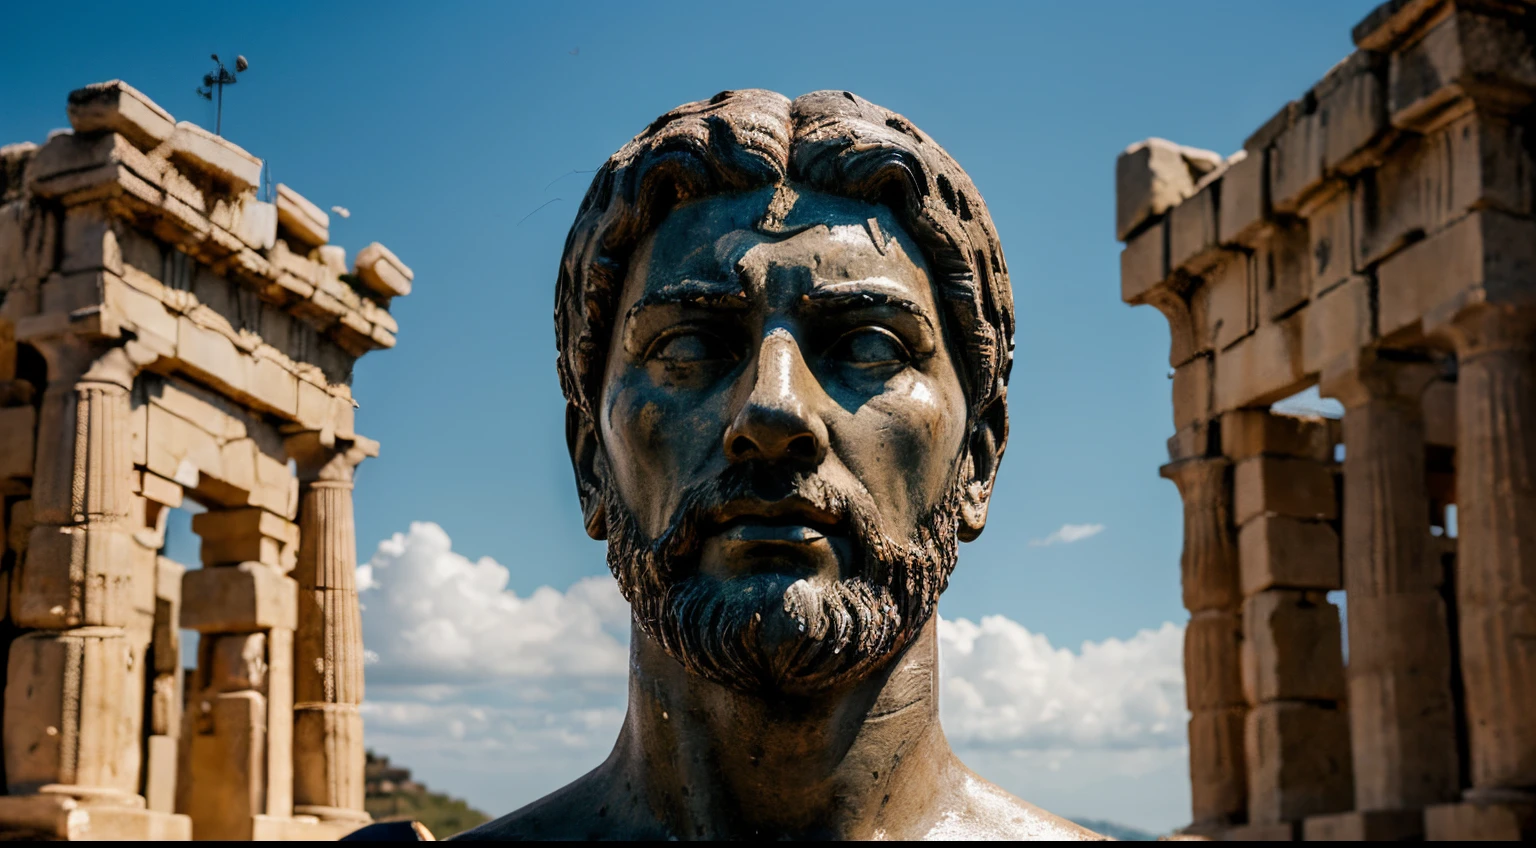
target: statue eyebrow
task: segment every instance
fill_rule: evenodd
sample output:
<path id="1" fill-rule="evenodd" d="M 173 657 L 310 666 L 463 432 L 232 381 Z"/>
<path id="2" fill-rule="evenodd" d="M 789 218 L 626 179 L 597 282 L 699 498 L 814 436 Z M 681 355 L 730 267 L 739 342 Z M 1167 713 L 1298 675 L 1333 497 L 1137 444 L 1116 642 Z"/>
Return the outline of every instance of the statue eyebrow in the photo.
<path id="1" fill-rule="evenodd" d="M 929 317 L 926 309 L 914 300 L 896 293 L 855 287 L 856 285 L 841 284 L 836 287 L 822 287 L 813 289 L 801 297 L 804 307 L 816 310 L 849 310 L 876 307 L 890 307 L 925 319 Z"/>
<path id="2" fill-rule="evenodd" d="M 749 310 L 750 303 L 742 286 L 738 283 L 684 279 L 663 286 L 642 296 L 626 313 L 626 320 L 632 319 L 640 313 L 652 308 L 667 306 L 694 306 L 709 309 L 737 312 Z"/>

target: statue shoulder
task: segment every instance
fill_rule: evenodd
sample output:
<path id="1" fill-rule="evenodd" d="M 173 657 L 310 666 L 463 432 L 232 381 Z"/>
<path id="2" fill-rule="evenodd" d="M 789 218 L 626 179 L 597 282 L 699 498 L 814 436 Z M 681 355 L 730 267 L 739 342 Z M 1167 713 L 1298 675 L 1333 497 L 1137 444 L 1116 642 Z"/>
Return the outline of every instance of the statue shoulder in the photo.
<path id="1" fill-rule="evenodd" d="M 941 813 L 924 838 L 930 840 L 991 840 L 1110 841 L 1106 837 L 1022 800 L 965 769 L 963 788 L 949 809 Z"/>

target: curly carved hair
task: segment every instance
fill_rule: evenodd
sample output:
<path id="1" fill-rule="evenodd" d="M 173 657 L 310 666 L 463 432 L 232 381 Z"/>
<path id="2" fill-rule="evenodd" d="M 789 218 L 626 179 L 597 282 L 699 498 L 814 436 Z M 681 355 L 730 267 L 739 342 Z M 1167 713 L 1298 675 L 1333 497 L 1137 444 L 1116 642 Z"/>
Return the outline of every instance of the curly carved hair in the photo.
<path id="1" fill-rule="evenodd" d="M 699 199 L 789 183 L 889 207 L 921 246 L 931 269 L 947 323 L 960 345 L 971 416 L 1004 397 L 1013 355 L 1014 316 L 1011 287 L 999 240 L 984 202 L 969 177 L 946 151 L 904 117 L 845 91 L 817 91 L 791 101 L 779 93 L 756 89 L 722 92 L 711 99 L 682 105 L 664 114 L 612 156 L 593 178 L 567 238 L 559 272 L 555 309 L 559 379 L 568 404 L 594 420 L 620 290 L 632 252 L 675 206 Z"/>

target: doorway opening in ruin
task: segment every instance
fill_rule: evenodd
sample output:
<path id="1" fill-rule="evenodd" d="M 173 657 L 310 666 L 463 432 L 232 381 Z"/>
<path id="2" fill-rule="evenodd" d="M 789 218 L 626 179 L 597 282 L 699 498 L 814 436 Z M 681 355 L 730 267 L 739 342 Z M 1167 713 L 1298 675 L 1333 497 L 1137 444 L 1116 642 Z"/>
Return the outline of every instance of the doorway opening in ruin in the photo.
<path id="1" fill-rule="evenodd" d="M 164 545 L 158 554 L 181 565 L 188 570 L 201 569 L 201 540 L 192 528 L 192 520 L 196 515 L 206 512 L 206 508 L 188 497 L 181 508 L 169 509 L 166 525 Z M 184 675 L 190 673 L 196 664 L 198 640 L 199 634 L 194 630 L 178 628 L 180 637 L 180 663 Z"/>
<path id="2" fill-rule="evenodd" d="M 186 706 L 185 683 L 189 666 L 195 665 L 197 633 L 181 629 L 180 583 L 187 569 L 200 567 L 200 541 L 192 529 L 192 516 L 205 510 L 177 489 L 174 497 L 164 484 L 150 484 L 159 478 L 145 471 L 145 497 L 140 500 L 145 513 L 143 531 L 154 535 L 144 543 L 153 547 L 154 559 L 151 566 L 156 587 L 152 629 L 145 651 L 142 713 L 144 726 L 140 740 L 142 763 L 139 791 L 149 809 L 171 814 L 176 808 L 176 790 L 181 764 L 179 749 Z"/>

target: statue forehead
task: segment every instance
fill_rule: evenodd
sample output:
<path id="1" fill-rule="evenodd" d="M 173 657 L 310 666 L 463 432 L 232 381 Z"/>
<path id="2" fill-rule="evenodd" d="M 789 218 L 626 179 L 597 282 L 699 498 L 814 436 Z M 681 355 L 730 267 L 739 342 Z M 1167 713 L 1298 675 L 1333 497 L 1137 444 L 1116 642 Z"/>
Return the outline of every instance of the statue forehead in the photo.
<path id="1" fill-rule="evenodd" d="M 647 288 L 698 275 L 734 277 L 738 266 L 758 263 L 811 266 L 821 278 L 892 277 L 927 280 L 927 267 L 914 240 L 888 207 L 826 193 L 784 185 L 750 192 L 714 196 L 678 206 L 641 243 L 630 268 L 631 284 L 642 283 Z M 644 281 L 633 279 L 636 274 L 645 274 Z"/>

